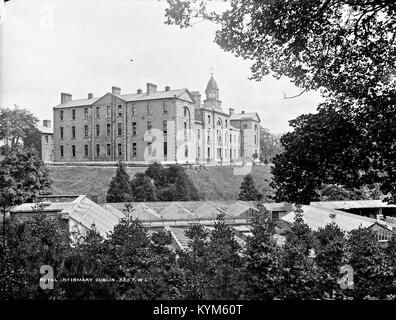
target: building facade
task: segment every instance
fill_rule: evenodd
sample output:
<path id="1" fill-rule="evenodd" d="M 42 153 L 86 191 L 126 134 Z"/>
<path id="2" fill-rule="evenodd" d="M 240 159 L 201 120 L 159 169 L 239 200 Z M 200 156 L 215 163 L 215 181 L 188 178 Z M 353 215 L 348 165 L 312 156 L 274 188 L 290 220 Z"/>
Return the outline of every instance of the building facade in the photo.
<path id="1" fill-rule="evenodd" d="M 53 131 L 51 123 L 51 120 L 43 120 L 43 124 L 38 128 L 41 133 L 41 159 L 45 162 L 53 162 L 54 160 L 54 148 L 53 135 Z"/>
<path id="2" fill-rule="evenodd" d="M 54 122 L 54 162 L 119 161 L 148 163 L 156 161 L 167 163 L 231 163 L 237 161 L 248 161 L 252 159 L 252 155 L 260 150 L 259 140 L 260 119 L 257 113 L 236 113 L 230 108 L 228 113 L 223 111 L 219 97 L 219 89 L 212 75 L 205 90 L 205 100 L 201 103 L 201 94 L 197 91 L 190 91 L 186 88 L 173 90 L 167 86 L 164 91 L 158 91 L 156 85 L 147 82 L 146 93 L 139 88 L 135 94 L 121 94 L 121 88 L 112 87 L 112 91 L 101 97 L 95 97 L 90 93 L 86 99 L 72 100 L 72 94 L 61 93 L 61 103 L 53 108 Z"/>

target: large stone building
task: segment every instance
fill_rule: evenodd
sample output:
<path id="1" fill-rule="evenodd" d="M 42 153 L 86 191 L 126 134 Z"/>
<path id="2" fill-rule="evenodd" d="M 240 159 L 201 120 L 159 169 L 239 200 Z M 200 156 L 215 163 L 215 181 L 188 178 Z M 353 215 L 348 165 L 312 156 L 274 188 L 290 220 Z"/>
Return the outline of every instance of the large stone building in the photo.
<path id="1" fill-rule="evenodd" d="M 219 95 L 219 89 L 212 74 L 205 91 L 205 100 L 201 103 L 201 94 L 197 91 L 190 91 L 186 88 L 173 90 L 168 87 L 163 91 L 158 91 L 156 85 L 147 82 L 146 93 L 139 89 L 133 94 L 122 94 L 120 88 L 112 86 L 112 91 L 101 97 L 94 97 L 90 92 L 87 99 L 72 100 L 72 94 L 61 93 L 61 103 L 53 108 L 54 112 L 54 161 L 59 162 L 111 161 L 142 162 L 146 163 L 156 161 L 174 163 L 228 163 L 251 160 L 254 153 L 259 153 L 260 147 L 259 143 L 260 119 L 257 113 L 236 113 L 230 108 L 228 113 L 223 111 Z"/>

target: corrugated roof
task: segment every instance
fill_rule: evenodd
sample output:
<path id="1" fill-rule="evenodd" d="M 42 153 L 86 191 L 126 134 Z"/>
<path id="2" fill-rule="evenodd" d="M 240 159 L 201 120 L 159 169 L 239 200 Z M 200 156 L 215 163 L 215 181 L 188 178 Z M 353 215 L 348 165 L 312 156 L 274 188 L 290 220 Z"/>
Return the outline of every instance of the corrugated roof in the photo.
<path id="1" fill-rule="evenodd" d="M 266 210 L 271 211 L 286 211 L 285 204 L 283 203 L 264 203 L 263 205 Z"/>
<path id="2" fill-rule="evenodd" d="M 108 232 L 112 231 L 115 225 L 117 225 L 120 219 L 120 214 L 115 213 L 115 211 L 110 211 L 98 205 L 83 195 L 81 195 L 72 201 L 62 202 L 42 202 L 45 206 L 43 212 L 57 212 L 63 214 L 68 214 L 69 218 L 86 228 L 91 229 L 93 223 L 101 236 L 106 237 Z M 10 210 L 11 213 L 34 213 L 34 209 L 35 203 L 25 203 Z"/>
<path id="3" fill-rule="evenodd" d="M 237 201 L 226 209 L 226 213 L 231 216 L 235 218 L 249 218 L 250 216 L 250 211 L 253 210 L 258 211 L 255 207 L 248 203 L 243 201 Z"/>
<path id="4" fill-rule="evenodd" d="M 170 227 L 169 230 L 172 237 L 178 248 L 176 249 L 185 250 L 183 249 L 188 249 L 188 244 L 190 240 L 186 235 L 185 232 L 188 229 L 184 228 L 176 228 Z"/>
<path id="5" fill-rule="evenodd" d="M 133 206 L 132 210 L 131 215 L 134 219 L 138 219 L 142 221 L 150 221 L 161 220 L 161 216 L 155 211 L 144 204 L 140 203 L 139 205 Z"/>
<path id="6" fill-rule="evenodd" d="M 102 237 L 106 237 L 109 232 L 113 231 L 114 227 L 119 223 L 119 217 L 99 206 L 94 202 L 84 196 L 78 204 L 72 208 L 69 213 L 69 217 L 83 226 L 89 230 L 93 224 Z"/>
<path id="7" fill-rule="evenodd" d="M 315 206 L 302 206 L 303 214 L 303 220 L 311 229 L 315 231 L 334 221 L 341 229 L 347 232 L 360 227 L 369 227 L 378 222 L 374 219 L 363 217 L 358 215 L 352 214 L 337 210 L 332 210 Z M 295 214 L 297 212 L 293 211 L 280 218 L 281 220 L 290 223 L 294 223 Z M 330 216 L 330 214 L 335 214 L 335 218 L 333 220 Z"/>
<path id="8" fill-rule="evenodd" d="M 222 213 L 227 215 L 225 211 L 210 203 L 204 203 L 193 212 L 195 216 L 199 218 L 200 219 L 216 219 L 219 214 L 223 214 Z"/>
<path id="9" fill-rule="evenodd" d="M 196 216 L 188 210 L 182 207 L 182 206 L 175 203 L 172 203 L 167 207 L 160 212 L 160 216 L 165 220 L 185 220 L 196 219 Z"/>
<path id="10" fill-rule="evenodd" d="M 349 201 L 332 201 L 312 202 L 311 205 L 314 206 L 318 206 L 323 208 L 332 209 L 342 209 L 346 210 L 351 209 L 376 208 L 380 208 L 391 207 L 396 208 L 396 205 L 391 205 L 381 200 L 353 200 Z"/>

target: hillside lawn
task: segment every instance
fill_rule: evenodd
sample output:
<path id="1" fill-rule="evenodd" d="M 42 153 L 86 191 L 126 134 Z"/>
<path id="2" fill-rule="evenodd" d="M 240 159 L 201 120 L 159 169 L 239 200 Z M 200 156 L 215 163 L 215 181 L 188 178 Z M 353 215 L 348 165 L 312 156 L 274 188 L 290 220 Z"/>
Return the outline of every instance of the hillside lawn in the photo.
<path id="1" fill-rule="evenodd" d="M 78 166 L 74 167 L 62 166 L 49 166 L 50 175 L 53 180 L 52 193 L 58 195 L 98 195 L 98 202 L 106 202 L 106 195 L 111 180 L 115 174 L 117 167 L 90 167 Z M 194 183 L 201 195 L 202 200 L 237 200 L 240 186 L 244 175 L 235 175 L 232 167 L 206 167 L 199 170 L 197 168 L 187 169 L 187 173 Z M 255 165 L 251 167 L 253 178 L 260 192 L 264 194 L 266 199 L 271 192 L 269 185 L 270 175 L 270 166 Z M 146 168 L 127 167 L 127 171 L 131 178 L 138 172 L 144 172 Z"/>

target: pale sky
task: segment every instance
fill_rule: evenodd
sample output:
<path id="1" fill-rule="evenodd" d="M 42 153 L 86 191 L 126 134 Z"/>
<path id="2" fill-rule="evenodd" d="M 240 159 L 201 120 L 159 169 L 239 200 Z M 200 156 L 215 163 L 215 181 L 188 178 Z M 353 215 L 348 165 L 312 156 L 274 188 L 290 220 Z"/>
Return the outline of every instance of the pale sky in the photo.
<path id="1" fill-rule="evenodd" d="M 301 92 L 286 78 L 279 80 L 269 76 L 260 82 L 248 80 L 251 62 L 236 57 L 223 51 L 214 41 L 216 26 L 208 22 L 201 22 L 188 29 L 164 25 L 166 2 L 162 0 L 67 0 L 13 0 L 6 3 L 0 26 L 0 107 L 10 107 L 16 104 L 29 109 L 40 119 L 52 119 L 52 107 L 60 103 L 60 92 L 72 93 L 73 99 L 86 98 L 89 91 L 100 97 L 110 91 L 112 86 L 121 87 L 121 93 L 134 93 L 139 88 L 145 90 L 147 81 L 158 85 L 158 91 L 169 85 L 172 89 L 187 88 L 192 91 L 199 90 L 203 96 L 212 68 L 219 87 L 224 112 L 233 107 L 235 111 L 258 112 L 263 126 L 276 134 L 289 131 L 288 121 L 304 113 L 314 112 L 321 99 L 319 93 L 309 92 L 295 99 L 283 100 L 283 91 L 290 97 Z"/>

